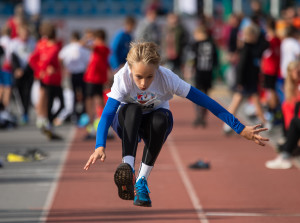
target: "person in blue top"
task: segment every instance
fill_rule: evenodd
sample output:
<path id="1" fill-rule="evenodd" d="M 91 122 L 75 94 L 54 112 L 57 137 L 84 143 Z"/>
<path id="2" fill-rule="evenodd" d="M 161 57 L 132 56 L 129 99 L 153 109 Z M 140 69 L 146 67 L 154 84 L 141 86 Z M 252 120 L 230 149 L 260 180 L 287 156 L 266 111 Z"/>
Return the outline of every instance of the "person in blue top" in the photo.
<path id="1" fill-rule="evenodd" d="M 113 70 L 117 70 L 126 63 L 126 58 L 129 51 L 130 43 L 133 40 L 132 33 L 135 27 L 136 23 L 135 19 L 133 17 L 129 16 L 125 18 L 124 23 L 124 28 L 117 32 L 112 41 L 110 49 L 111 49 L 111 55 L 109 59 L 109 61 L 110 65 Z"/>
<path id="2" fill-rule="evenodd" d="M 136 42 L 131 44 L 131 48 L 127 56 L 127 63 L 114 75 L 114 82 L 110 93 L 108 93 L 108 100 L 100 120 L 97 131 L 95 150 L 88 160 L 84 168 L 86 170 L 99 159 L 104 162 L 106 158 L 105 148 L 108 129 L 111 125 L 122 141 L 122 162 L 118 167 L 114 175 L 114 180 L 118 188 L 119 198 L 127 200 L 134 200 L 134 205 L 147 207 L 151 207 L 152 205 L 149 195 L 149 190 L 147 180 L 163 145 L 172 130 L 173 124 L 172 112 L 169 109 L 169 101 L 174 94 L 188 99 L 198 105 L 206 108 L 232 128 L 237 133 L 247 139 L 252 140 L 256 143 L 263 146 L 268 139 L 261 136 L 259 133 L 268 129 L 266 128 L 261 128 L 261 125 L 249 126 L 244 125 L 230 113 L 215 101 L 199 90 L 181 79 L 169 69 L 159 66 L 160 62 L 160 57 L 157 44 L 150 42 Z M 135 159 L 137 147 L 142 138 L 145 145 L 141 165 L 136 180 L 135 177 Z"/>

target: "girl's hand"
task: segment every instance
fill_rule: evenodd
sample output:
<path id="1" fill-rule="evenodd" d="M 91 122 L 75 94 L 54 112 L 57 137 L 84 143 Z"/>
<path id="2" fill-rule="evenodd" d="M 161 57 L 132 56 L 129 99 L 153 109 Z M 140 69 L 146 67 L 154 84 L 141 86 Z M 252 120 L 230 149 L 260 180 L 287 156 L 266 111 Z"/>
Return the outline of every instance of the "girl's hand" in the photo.
<path id="1" fill-rule="evenodd" d="M 88 161 L 84 167 L 85 170 L 88 170 L 90 166 L 90 165 L 95 163 L 97 159 L 99 159 L 103 162 L 104 162 L 106 158 L 105 149 L 104 147 L 98 147 L 95 151 L 90 157 Z"/>
<path id="2" fill-rule="evenodd" d="M 269 139 L 267 138 L 265 138 L 258 134 L 260 133 L 260 132 L 268 130 L 268 128 L 258 128 L 261 127 L 261 124 L 258 125 L 254 126 L 246 126 L 240 134 L 240 135 L 249 140 L 252 140 L 259 145 L 264 146 L 265 146 L 265 143 L 262 141 L 269 141 Z"/>

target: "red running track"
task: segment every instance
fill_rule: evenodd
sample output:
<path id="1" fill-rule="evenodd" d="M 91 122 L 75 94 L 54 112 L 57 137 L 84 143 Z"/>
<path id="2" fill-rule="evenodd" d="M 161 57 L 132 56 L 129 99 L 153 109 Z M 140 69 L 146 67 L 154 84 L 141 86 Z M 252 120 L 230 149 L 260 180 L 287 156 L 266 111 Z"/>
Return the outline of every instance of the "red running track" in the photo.
<path id="1" fill-rule="evenodd" d="M 126 201 L 119 199 L 113 180 L 114 171 L 121 161 L 121 143 L 119 139 L 107 142 L 107 158 L 105 163 L 97 163 L 88 171 L 84 171 L 83 167 L 94 148 L 94 142 L 83 142 L 84 130 L 77 130 L 64 165 L 51 205 L 46 222 L 51 223 L 59 223 L 126 222 L 148 222 L 231 223 L 300 223 L 300 173 L 298 169 L 282 170 L 269 170 L 264 167 L 264 162 L 275 157 L 274 149 L 269 146 L 261 147 L 236 135 L 227 137 L 222 134 L 222 122 L 210 113 L 207 128 L 192 128 L 192 123 L 194 116 L 194 105 L 186 100 L 177 98 L 171 102 L 171 107 L 174 117 L 174 129 L 163 148 L 149 179 L 150 196 L 153 204 L 153 208 L 146 208 L 133 206 L 132 201 Z M 211 165 L 211 170 L 191 170 L 187 166 L 199 159 L 210 161 Z M 138 170 L 143 148 L 141 143 L 138 150 L 136 168 Z"/>

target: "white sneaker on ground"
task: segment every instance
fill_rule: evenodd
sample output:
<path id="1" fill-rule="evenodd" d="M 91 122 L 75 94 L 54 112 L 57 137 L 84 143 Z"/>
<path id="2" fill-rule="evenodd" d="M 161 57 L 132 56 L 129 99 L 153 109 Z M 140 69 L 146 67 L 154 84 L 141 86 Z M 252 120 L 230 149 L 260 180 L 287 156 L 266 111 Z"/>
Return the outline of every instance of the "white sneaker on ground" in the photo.
<path id="1" fill-rule="evenodd" d="M 283 156 L 279 155 L 278 156 L 278 157 L 273 160 L 267 161 L 265 165 L 266 165 L 267 168 L 272 169 L 288 169 L 292 167 L 292 163 L 290 158 L 284 158 Z"/>
<path id="2" fill-rule="evenodd" d="M 228 125 L 224 123 L 223 127 L 223 131 L 225 135 L 228 135 L 232 133 L 233 132 L 232 128 Z"/>
<path id="3" fill-rule="evenodd" d="M 300 156 L 297 156 L 293 158 L 292 161 L 292 162 L 296 168 L 300 169 Z"/>

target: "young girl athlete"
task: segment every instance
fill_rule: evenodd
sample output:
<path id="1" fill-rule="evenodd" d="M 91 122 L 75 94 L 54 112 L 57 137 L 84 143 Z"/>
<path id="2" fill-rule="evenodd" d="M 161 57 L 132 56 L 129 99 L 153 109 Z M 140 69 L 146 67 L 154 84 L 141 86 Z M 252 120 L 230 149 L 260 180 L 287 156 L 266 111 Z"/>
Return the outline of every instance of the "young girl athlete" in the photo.
<path id="1" fill-rule="evenodd" d="M 147 180 L 162 147 L 173 127 L 173 120 L 171 111 L 169 109 L 169 101 L 175 94 L 188 99 L 195 103 L 208 109 L 214 114 L 226 123 L 236 132 L 247 139 L 252 140 L 258 144 L 263 146 L 268 139 L 258 135 L 267 128 L 260 128 L 260 125 L 252 126 L 245 126 L 241 123 L 231 114 L 216 102 L 206 95 L 181 79 L 171 71 L 159 65 L 160 61 L 157 45 L 150 42 L 131 43 L 131 48 L 127 56 L 127 62 L 121 70 L 115 74 L 114 81 L 111 91 L 108 95 L 109 98 L 103 112 L 97 131 L 95 151 L 90 157 L 84 168 L 86 170 L 99 159 L 103 162 L 106 158 L 105 150 L 106 146 L 106 140 L 108 129 L 111 125 L 122 140 L 122 162 L 117 169 L 114 176 L 115 182 L 118 188 L 119 198 L 127 200 L 134 200 L 134 205 L 150 207 L 151 205 Z M 138 143 L 142 138 L 145 144 L 142 161 L 137 178 L 135 180 L 134 170 L 136 151 Z"/>

